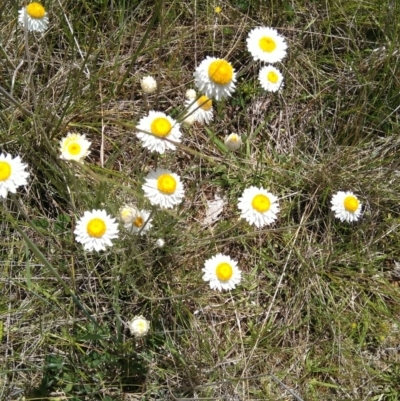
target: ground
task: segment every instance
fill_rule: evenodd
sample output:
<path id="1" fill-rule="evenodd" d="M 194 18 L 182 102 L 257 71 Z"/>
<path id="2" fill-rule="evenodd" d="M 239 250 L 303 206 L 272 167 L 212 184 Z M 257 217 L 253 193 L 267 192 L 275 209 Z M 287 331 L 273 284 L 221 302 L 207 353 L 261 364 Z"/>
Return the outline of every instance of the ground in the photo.
<path id="1" fill-rule="evenodd" d="M 399 5 L 394 1 L 339 0 L 313 1 L 309 0 L 153 1 L 96 0 L 82 2 L 49 0 L 44 3 L 50 22 L 45 33 L 26 32 L 18 22 L 19 3 L 6 1 L 0 7 L 0 152 L 20 156 L 30 173 L 28 183 L 1 201 L 0 328 L 0 400 L 203 400 L 367 400 L 394 401 L 400 399 L 399 320 L 400 171 L 399 166 L 400 130 Z M 214 118 L 209 125 L 182 126 L 182 141 L 175 150 L 158 155 L 143 148 L 135 133 L 139 120 L 151 110 L 162 111 L 182 123 L 186 89 L 195 88 L 193 73 L 205 56 L 225 57 L 237 71 L 237 86 L 231 97 L 213 102 Z M 119 237 L 104 252 L 85 251 L 74 235 L 76 224 L 86 210 L 103 209 L 116 218 L 126 202 L 152 211 L 153 227 L 144 235 L 130 234 L 121 223 Z M 248 32 L 258 26 L 274 27 L 289 45 L 286 59 L 276 64 L 285 78 L 280 92 L 265 92 L 257 79 L 262 63 L 253 60 L 245 45 Z M 151 206 L 141 187 L 148 172 L 157 167 L 168 168 L 181 176 L 186 197 L 180 205 L 166 210 Z M 280 213 L 273 224 L 258 228 L 241 219 L 237 204 L 243 190 L 251 186 L 263 187 L 279 198 Z M 219 252 L 231 256 L 242 270 L 242 281 L 231 291 L 212 290 L 202 278 L 205 261 Z M 341 222 L 331 209 L 331 198 L 337 191 L 353 191 L 362 203 L 361 217 L 354 223 Z M 70 132 L 85 134 L 92 144 L 84 165 L 60 159 L 60 140 Z M 144 338 L 134 338 L 127 324 L 138 314 L 150 320 L 150 330 Z M 239 134 L 244 142 L 238 152 L 229 152 L 223 139 L 232 132 Z M 158 91 L 145 96 L 139 81 L 149 74 L 157 79 Z M 209 209 L 216 196 L 224 201 L 217 218 L 209 221 Z M 164 248 L 155 244 L 162 237 Z"/>

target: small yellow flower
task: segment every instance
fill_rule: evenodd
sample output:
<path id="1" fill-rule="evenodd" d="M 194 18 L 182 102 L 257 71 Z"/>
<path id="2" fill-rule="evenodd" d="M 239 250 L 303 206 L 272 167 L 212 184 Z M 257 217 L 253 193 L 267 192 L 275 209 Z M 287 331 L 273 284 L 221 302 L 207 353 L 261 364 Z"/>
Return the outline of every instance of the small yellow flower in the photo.
<path id="1" fill-rule="evenodd" d="M 239 198 L 238 207 L 241 212 L 241 218 L 244 218 L 249 224 L 254 225 L 258 228 L 271 224 L 277 219 L 277 214 L 279 211 L 279 206 L 277 197 L 264 189 L 252 186 L 246 189 L 245 189 L 241 197 Z"/>
<path id="2" fill-rule="evenodd" d="M 149 212 L 151 211 L 143 210 L 137 210 L 133 216 L 132 220 L 128 223 L 127 223 L 123 226 L 131 232 L 131 233 L 143 235 L 144 234 L 152 227 L 152 218 L 150 218 L 151 213 Z"/>
<path id="3" fill-rule="evenodd" d="M 282 61 L 287 52 L 287 45 L 285 40 L 275 29 L 268 27 L 257 27 L 250 31 L 247 40 L 247 46 L 248 50 L 252 55 L 254 60 L 258 60 L 269 63 L 274 63 Z"/>
<path id="4" fill-rule="evenodd" d="M 18 20 L 21 25 L 27 28 L 28 31 L 34 31 L 43 32 L 47 29 L 48 25 L 48 18 L 47 13 L 44 7 L 40 3 L 36 2 L 33 2 L 19 10 L 19 15 Z"/>
<path id="5" fill-rule="evenodd" d="M 259 72 L 259 81 L 262 87 L 267 91 L 273 92 L 277 92 L 283 85 L 283 76 L 280 71 L 271 65 L 268 65 L 261 68 Z"/>
<path id="6" fill-rule="evenodd" d="M 207 56 L 199 65 L 194 72 L 195 84 L 199 91 L 205 94 L 208 98 L 212 98 L 218 101 L 228 97 L 235 91 L 236 74 L 231 63 L 224 59 Z"/>
<path id="7" fill-rule="evenodd" d="M 138 131 L 136 134 L 138 138 L 142 141 L 142 146 L 152 151 L 162 154 L 168 149 L 175 150 L 176 148 L 175 144 L 164 139 L 167 139 L 174 142 L 181 142 L 181 138 L 182 134 L 180 130 L 180 124 L 173 119 L 162 112 L 150 111 L 147 116 L 141 118 L 137 126 Z"/>
<path id="8" fill-rule="evenodd" d="M 85 250 L 90 251 L 94 250 L 96 251 L 105 250 L 107 246 L 112 246 L 111 240 L 118 237 L 118 225 L 115 220 L 108 215 L 105 210 L 93 210 L 91 211 L 85 211 L 83 216 L 78 220 L 74 232 L 76 236 L 76 241 L 83 244 Z"/>
<path id="9" fill-rule="evenodd" d="M 220 12 L 221 14 L 222 8 L 220 6 L 216 6 L 214 9 L 215 13 L 219 14 Z"/>
<path id="10" fill-rule="evenodd" d="M 208 124 L 213 118 L 213 113 L 212 100 L 207 97 L 206 95 L 200 96 L 194 103 L 191 99 L 186 101 L 186 106 L 188 109 L 188 114 L 194 116 L 194 120 L 202 124 Z"/>
<path id="11" fill-rule="evenodd" d="M 205 261 L 204 267 L 202 270 L 204 274 L 202 278 L 204 281 L 208 281 L 211 289 L 216 289 L 220 291 L 234 289 L 236 285 L 240 283 L 241 279 L 241 272 L 238 267 L 237 262 L 228 256 L 219 253 Z"/>
<path id="12" fill-rule="evenodd" d="M 79 163 L 84 164 L 84 158 L 90 154 L 89 149 L 92 143 L 86 139 L 85 135 L 78 134 L 74 133 L 68 133 L 60 142 L 60 149 L 61 153 L 60 158 L 64 160 L 73 160 Z"/>
<path id="13" fill-rule="evenodd" d="M 231 151 L 235 151 L 239 149 L 242 143 L 242 139 L 241 138 L 238 134 L 234 133 L 231 133 L 230 135 L 225 138 L 224 143 L 227 148 Z"/>
<path id="14" fill-rule="evenodd" d="M 21 158 L 17 155 L 14 159 L 10 154 L 6 154 L 0 153 L 0 198 L 7 198 L 8 192 L 15 193 L 18 187 L 26 185 L 29 174 L 25 169 L 28 168 L 26 164 L 22 163 Z"/>
<path id="15" fill-rule="evenodd" d="M 151 170 L 145 179 L 143 186 L 143 190 L 146 196 L 152 205 L 158 205 L 164 208 L 172 208 L 176 205 L 181 203 L 184 197 L 184 187 L 178 175 L 168 170 L 158 168 L 155 171 Z"/>
<path id="16" fill-rule="evenodd" d="M 339 191 L 333 195 L 331 202 L 334 213 L 336 218 L 338 218 L 343 222 L 345 221 L 350 223 L 358 220 L 361 215 L 362 205 L 359 200 L 357 196 L 350 191 Z"/>

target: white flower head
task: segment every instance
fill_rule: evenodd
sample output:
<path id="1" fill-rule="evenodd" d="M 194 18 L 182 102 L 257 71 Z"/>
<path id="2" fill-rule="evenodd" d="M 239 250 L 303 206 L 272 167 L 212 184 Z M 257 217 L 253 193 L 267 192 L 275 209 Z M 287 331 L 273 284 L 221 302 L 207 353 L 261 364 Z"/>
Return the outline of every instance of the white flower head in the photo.
<path id="1" fill-rule="evenodd" d="M 242 140 L 240 136 L 239 135 L 235 133 L 231 133 L 231 134 L 225 137 L 224 143 L 227 148 L 231 151 L 235 151 L 239 149 L 242 144 Z"/>
<path id="2" fill-rule="evenodd" d="M 190 100 L 186 100 L 186 107 L 188 108 L 187 113 L 194 116 L 194 120 L 202 124 L 208 124 L 213 118 L 213 113 L 212 100 L 204 95 L 199 97 L 196 101 Z"/>
<path id="3" fill-rule="evenodd" d="M 0 153 L 0 197 L 6 198 L 9 192 L 16 193 L 17 188 L 27 184 L 27 178 L 29 177 L 29 173 L 24 169 L 28 168 L 26 164 L 22 163 L 20 156 L 17 156 L 13 159 L 10 154 L 6 154 Z"/>
<path id="4" fill-rule="evenodd" d="M 119 210 L 119 219 L 122 223 L 127 224 L 131 224 L 133 221 L 138 212 L 137 208 L 131 205 L 123 205 Z"/>
<path id="5" fill-rule="evenodd" d="M 107 246 L 112 246 L 111 239 L 118 238 L 118 225 L 114 218 L 112 218 L 107 214 L 105 210 L 94 210 L 90 211 L 85 211 L 83 216 L 78 220 L 74 232 L 76 236 L 76 241 L 83 244 L 85 250 L 90 251 L 94 250 L 97 251 L 105 250 Z"/>
<path id="6" fill-rule="evenodd" d="M 155 79 L 151 76 L 145 76 L 147 77 L 143 77 L 140 81 L 141 87 L 144 92 L 148 94 L 154 93 L 157 89 L 157 83 Z"/>
<path id="7" fill-rule="evenodd" d="M 60 158 L 64 160 L 73 160 L 79 163 L 84 163 L 84 158 L 90 154 L 89 149 L 91 145 L 91 142 L 87 140 L 85 135 L 78 134 L 74 133 L 68 133 L 60 142 L 60 148 L 61 154 Z"/>
<path id="8" fill-rule="evenodd" d="M 258 60 L 270 63 L 274 63 L 282 61 L 286 54 L 287 45 L 285 39 L 281 36 L 278 33 L 275 29 L 268 27 L 257 27 L 250 31 L 247 40 L 247 46 L 248 50 L 256 61 Z"/>
<path id="9" fill-rule="evenodd" d="M 136 128 L 140 131 L 136 133 L 137 137 L 142 141 L 142 146 L 152 151 L 162 154 L 168 149 L 175 150 L 175 145 L 169 141 L 180 142 L 182 134 L 180 130 L 180 124 L 162 112 L 150 111 L 148 116 L 141 118 Z"/>
<path id="10" fill-rule="evenodd" d="M 155 246 L 159 248 L 163 248 L 165 244 L 165 240 L 161 238 L 160 238 L 156 240 L 155 245 Z"/>
<path id="11" fill-rule="evenodd" d="M 331 202 L 332 206 L 332 210 L 335 214 L 335 217 L 342 221 L 353 222 L 358 220 L 361 214 L 362 205 L 356 195 L 355 195 L 350 191 L 339 191 L 333 195 Z"/>
<path id="12" fill-rule="evenodd" d="M 207 56 L 196 69 L 194 73 L 195 83 L 196 87 L 209 98 L 213 98 L 218 101 L 231 95 L 235 89 L 236 74 L 231 64 L 224 59 Z"/>
<path id="13" fill-rule="evenodd" d="M 271 65 L 268 65 L 261 68 L 259 72 L 259 81 L 263 89 L 269 92 L 275 92 L 279 90 L 279 89 L 283 87 L 283 76 L 280 71 Z"/>
<path id="14" fill-rule="evenodd" d="M 178 175 L 168 170 L 158 169 L 157 170 L 149 172 L 145 179 L 143 186 L 143 190 L 146 196 L 152 205 L 158 205 L 164 208 L 172 208 L 183 201 L 184 195 L 184 188 L 180 178 Z"/>
<path id="15" fill-rule="evenodd" d="M 142 316 L 135 316 L 128 324 L 128 325 L 132 335 L 133 335 L 137 338 L 144 337 L 148 332 L 150 328 L 150 322 Z"/>
<path id="16" fill-rule="evenodd" d="M 25 7 L 19 10 L 18 22 L 23 26 L 27 28 L 28 31 L 34 31 L 43 32 L 47 29 L 48 25 L 48 18 L 47 13 L 44 7 L 40 3 L 36 2 L 31 2 Z"/>
<path id="17" fill-rule="evenodd" d="M 144 210 L 137 210 L 131 222 L 125 224 L 124 227 L 132 233 L 137 234 L 143 235 L 145 233 L 152 227 L 152 218 L 150 218 L 150 211 Z"/>
<path id="18" fill-rule="evenodd" d="M 192 101 L 196 99 L 197 95 L 195 90 L 193 89 L 188 89 L 185 94 L 185 96 L 187 100 L 191 100 Z"/>
<path id="19" fill-rule="evenodd" d="M 203 277 L 202 277 L 204 281 L 209 281 L 210 289 L 216 289 L 220 291 L 234 289 L 236 285 L 240 283 L 241 279 L 241 272 L 238 267 L 237 262 L 228 256 L 218 253 L 218 254 L 209 259 L 205 261 L 204 267 L 202 270 L 204 273 Z"/>
<path id="20" fill-rule="evenodd" d="M 238 206 L 241 212 L 240 217 L 245 219 L 249 224 L 254 225 L 259 228 L 265 225 L 268 225 L 274 222 L 277 218 L 277 214 L 279 211 L 279 206 L 277 201 L 277 197 L 264 189 L 252 186 L 246 189 L 245 189 L 242 195 L 239 199 Z"/>
<path id="21" fill-rule="evenodd" d="M 193 113 L 189 114 L 186 114 L 181 122 L 184 126 L 188 127 L 193 125 L 195 121 L 195 118 Z"/>

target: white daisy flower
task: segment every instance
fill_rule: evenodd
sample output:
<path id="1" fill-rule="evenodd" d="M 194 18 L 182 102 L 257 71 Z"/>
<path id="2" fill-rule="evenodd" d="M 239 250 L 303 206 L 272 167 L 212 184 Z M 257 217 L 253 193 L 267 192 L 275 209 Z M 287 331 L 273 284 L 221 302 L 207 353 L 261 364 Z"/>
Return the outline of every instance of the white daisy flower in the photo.
<path id="1" fill-rule="evenodd" d="M 358 220 L 361 214 L 362 205 L 356 195 L 355 195 L 350 191 L 342 192 L 344 191 L 339 191 L 333 195 L 331 202 L 334 213 L 336 218 L 338 218 L 342 221 L 352 222 Z"/>
<path id="2" fill-rule="evenodd" d="M 231 95 L 235 88 L 236 74 L 231 64 L 224 59 L 207 56 L 207 58 L 201 62 L 194 73 L 195 84 L 200 91 L 210 98 L 214 98 L 218 101 Z"/>
<path id="3" fill-rule="evenodd" d="M 241 272 L 238 267 L 236 261 L 232 259 L 228 256 L 218 253 L 218 254 L 209 259 L 205 261 L 204 267 L 202 270 L 204 273 L 203 277 L 202 277 L 204 281 L 209 281 L 210 289 L 216 289 L 220 291 L 234 289 L 236 285 L 240 283 L 241 279 Z"/>
<path id="4" fill-rule="evenodd" d="M 227 148 L 231 151 L 235 151 L 239 149 L 242 144 L 243 143 L 241 138 L 238 134 L 234 133 L 229 134 L 231 135 L 225 137 L 224 143 Z"/>
<path id="5" fill-rule="evenodd" d="M 151 76 L 146 76 L 141 79 L 140 82 L 142 90 L 147 94 L 149 94 L 154 93 L 157 89 L 157 83 L 155 79 Z"/>
<path id="6" fill-rule="evenodd" d="M 0 197 L 6 198 L 9 192 L 16 193 L 16 189 L 20 186 L 26 185 L 29 174 L 25 169 L 28 166 L 24 163 L 22 163 L 21 158 L 17 155 L 14 159 L 10 154 L 6 154 L 0 153 Z"/>
<path id="7" fill-rule="evenodd" d="M 277 201 L 277 197 L 264 189 L 252 186 L 246 189 L 245 189 L 242 195 L 239 199 L 238 206 L 241 212 L 240 217 L 246 219 L 248 223 L 254 225 L 258 228 L 273 223 L 277 218 L 277 214 L 279 211 L 279 206 Z"/>
<path id="8" fill-rule="evenodd" d="M 151 212 L 146 210 L 137 210 L 131 222 L 125 224 L 124 227 L 130 231 L 131 233 L 143 235 L 145 233 L 152 227 L 152 218 L 149 219 Z"/>
<path id="9" fill-rule="evenodd" d="M 107 246 L 112 246 L 111 239 L 118 238 L 118 225 L 114 218 L 112 218 L 107 214 L 105 210 L 93 210 L 91 211 L 85 211 L 83 216 L 79 220 L 76 225 L 74 232 L 76 236 L 76 241 L 83 244 L 85 250 L 90 251 L 94 250 L 96 251 L 105 250 Z"/>
<path id="10" fill-rule="evenodd" d="M 275 92 L 279 90 L 283 85 L 283 76 L 280 71 L 271 65 L 268 65 L 261 68 L 259 72 L 259 81 L 263 89 L 270 92 Z"/>
<path id="11" fill-rule="evenodd" d="M 91 145 L 91 142 L 87 140 L 85 135 L 78 134 L 74 133 L 68 133 L 60 142 L 60 146 L 61 154 L 60 158 L 66 160 L 73 160 L 79 163 L 84 163 L 84 158 L 90 154 L 89 149 Z"/>
<path id="12" fill-rule="evenodd" d="M 285 39 L 281 36 L 278 33 L 275 29 L 268 27 L 257 27 L 250 31 L 247 40 L 247 47 L 254 60 L 258 60 L 270 63 L 274 63 L 282 61 L 286 54 L 287 45 Z"/>
<path id="13" fill-rule="evenodd" d="M 185 96 L 187 100 L 191 100 L 192 101 L 196 99 L 197 95 L 195 90 L 193 89 L 188 89 L 185 94 Z"/>
<path id="14" fill-rule="evenodd" d="M 186 103 L 187 110 L 187 114 L 194 116 L 194 120 L 202 124 L 208 124 L 213 118 L 213 113 L 212 100 L 207 97 L 208 96 L 203 95 L 193 102 L 193 100 L 187 100 Z"/>
<path id="15" fill-rule="evenodd" d="M 184 195 L 184 188 L 179 176 L 171 171 L 162 169 L 158 169 L 155 171 L 151 171 L 147 176 L 143 185 L 143 190 L 146 196 L 152 205 L 158 205 L 165 208 L 172 208 L 183 201 Z"/>
<path id="16" fill-rule="evenodd" d="M 119 218 L 122 223 L 127 224 L 131 224 L 133 221 L 138 212 L 137 208 L 131 205 L 123 205 L 119 210 Z"/>
<path id="17" fill-rule="evenodd" d="M 150 328 L 150 322 L 147 320 L 142 316 L 135 316 L 128 324 L 128 325 L 132 335 L 133 335 L 137 338 L 144 337 L 148 332 Z"/>
<path id="18" fill-rule="evenodd" d="M 148 116 L 141 118 L 136 128 L 140 131 L 135 133 L 142 142 L 142 146 L 152 151 L 162 154 L 168 149 L 175 150 L 175 145 L 167 140 L 170 140 L 176 142 L 181 142 L 180 138 L 182 134 L 180 131 L 180 124 L 162 112 L 150 111 Z"/>
<path id="19" fill-rule="evenodd" d="M 33 2 L 19 10 L 18 15 L 19 13 L 18 19 L 19 23 L 23 26 L 27 28 L 28 31 L 34 31 L 43 32 L 47 29 L 48 25 L 48 18 L 47 13 L 45 9 L 41 4 L 36 2 Z"/>

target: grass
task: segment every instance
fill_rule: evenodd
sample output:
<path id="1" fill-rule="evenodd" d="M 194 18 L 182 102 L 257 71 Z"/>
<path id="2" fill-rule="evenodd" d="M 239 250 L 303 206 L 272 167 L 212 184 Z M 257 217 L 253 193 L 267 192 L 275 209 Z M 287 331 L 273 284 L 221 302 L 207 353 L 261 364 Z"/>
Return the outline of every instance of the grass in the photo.
<path id="1" fill-rule="evenodd" d="M 17 3 L 7 1 L 0 8 L 1 28 L 0 55 L 0 136 L 2 152 L 21 155 L 31 174 L 28 186 L 2 202 L 0 214 L 1 233 L 0 296 L 0 398 L 6 400 L 251 400 L 367 400 L 394 401 L 399 399 L 399 300 L 400 184 L 398 171 L 400 82 L 398 5 L 392 1 L 291 1 L 234 0 L 217 3 L 206 1 L 125 1 L 61 2 L 50 0 L 45 3 L 51 27 L 44 35 L 29 33 L 26 43 L 23 31 L 17 24 Z M 193 86 L 193 70 L 208 55 L 228 57 L 240 75 L 234 96 L 214 105 L 214 122 L 206 127 L 196 125 L 185 129 L 182 146 L 157 158 L 142 148 L 134 133 L 136 124 L 149 107 L 176 117 L 183 111 L 185 90 Z M 171 211 L 154 210 L 153 231 L 141 237 L 123 233 L 106 252 L 84 252 L 73 236 L 74 225 L 86 209 L 103 208 L 116 217 L 119 207 L 128 201 L 149 208 L 140 187 L 146 174 L 157 163 L 180 174 L 187 190 L 184 203 Z M 257 26 L 275 26 L 288 40 L 289 53 L 281 67 L 286 85 L 280 94 L 266 94 L 257 82 L 259 63 L 252 62 L 244 41 L 250 29 Z M 277 223 L 259 230 L 238 219 L 237 199 L 249 185 L 261 185 L 279 196 L 281 209 Z M 241 283 L 233 292 L 215 293 L 201 280 L 204 261 L 219 251 L 236 259 L 244 275 Z M 337 190 L 353 190 L 364 204 L 361 221 L 350 225 L 334 219 L 329 200 Z M 93 146 L 84 166 L 69 164 L 59 159 L 59 140 L 70 131 L 86 134 Z M 126 323 L 140 313 L 151 321 L 151 331 L 144 339 L 132 338 Z M 219 220 L 204 227 L 207 204 L 219 192 L 227 201 Z M 159 92 L 144 101 L 138 80 L 149 73 L 158 79 Z M 238 153 L 227 153 L 222 141 L 229 132 L 241 133 L 244 143 Z M 158 237 L 166 240 L 164 249 L 154 246 Z M 213 12 L 218 4 L 223 12 Z"/>

